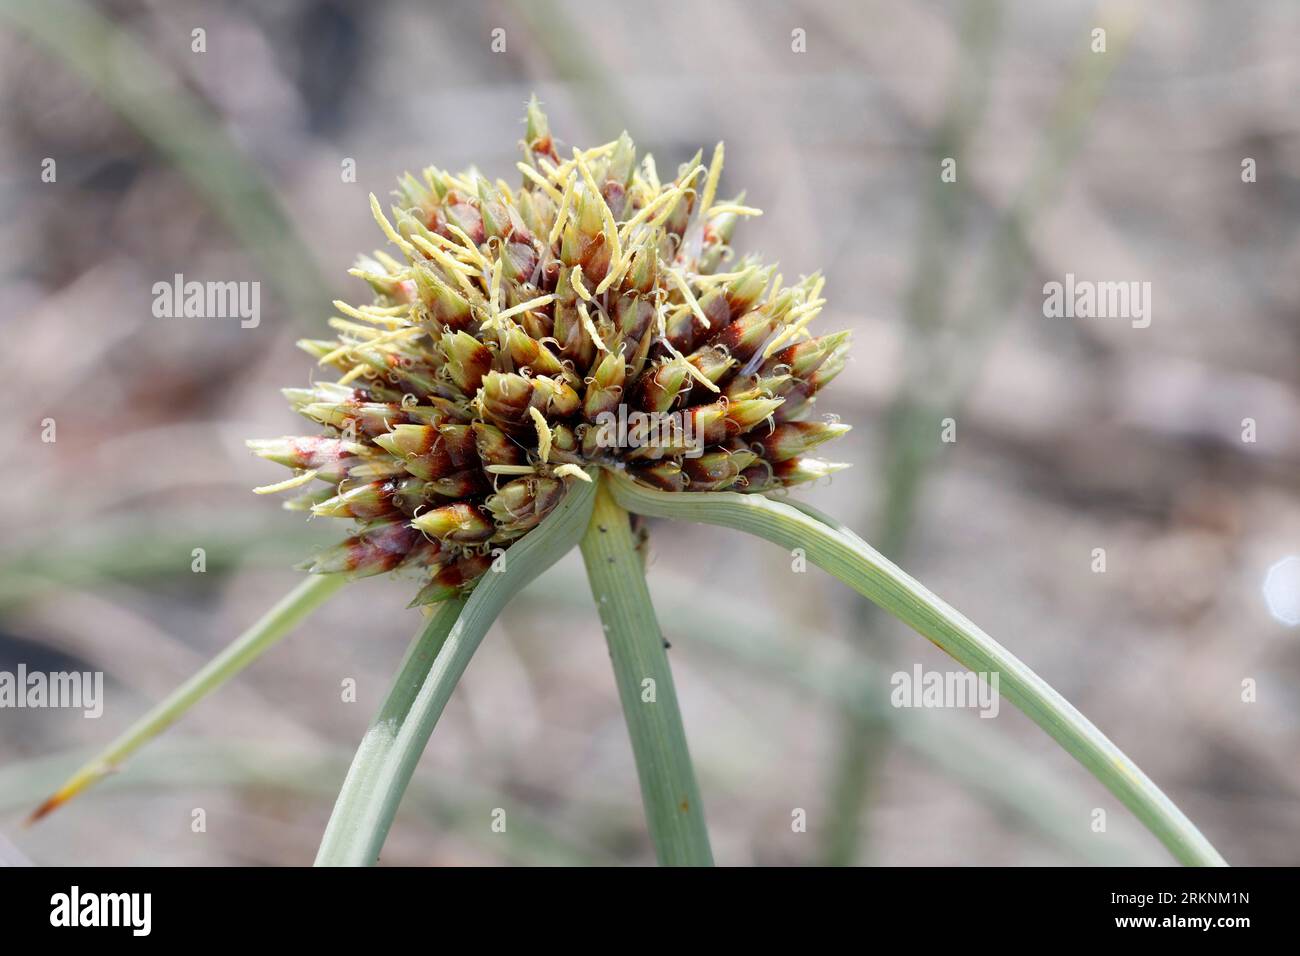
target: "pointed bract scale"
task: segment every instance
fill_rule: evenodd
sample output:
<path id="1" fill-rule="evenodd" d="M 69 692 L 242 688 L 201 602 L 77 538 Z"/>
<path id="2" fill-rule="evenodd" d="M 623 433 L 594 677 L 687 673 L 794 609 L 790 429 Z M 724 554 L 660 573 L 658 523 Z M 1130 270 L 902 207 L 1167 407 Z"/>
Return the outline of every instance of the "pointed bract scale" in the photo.
<path id="1" fill-rule="evenodd" d="M 460 390 L 467 395 L 473 395 L 480 387 L 484 375 L 492 368 L 493 360 L 492 351 L 473 336 L 463 331 L 445 334 L 440 341 L 441 348 L 447 360 L 447 369 L 452 379 Z"/>
<path id="2" fill-rule="evenodd" d="M 344 431 L 350 431 L 359 437 L 372 438 L 386 433 L 398 424 L 441 424 L 447 419 L 445 413 L 432 406 L 404 406 L 399 403 L 350 402 L 346 403 L 314 403 L 306 406 L 301 410 L 303 414 L 325 425 Z"/>
<path id="3" fill-rule="evenodd" d="M 554 317 L 553 336 L 558 345 L 561 355 L 579 367 L 588 368 L 596 353 L 596 347 L 589 334 L 576 305 L 566 305 L 557 301 L 555 306 Z"/>
<path id="4" fill-rule="evenodd" d="M 518 374 L 491 371 L 484 378 L 478 399 L 483 414 L 506 433 L 515 436 L 522 430 L 532 428 L 528 411 L 533 391 L 532 381 Z"/>
<path id="5" fill-rule="evenodd" d="M 473 428 L 467 425 L 424 426 L 420 425 L 399 425 L 386 435 L 376 437 L 375 442 L 398 460 L 407 472 L 426 481 L 442 478 L 469 467 L 478 465 Z"/>
<path id="6" fill-rule="evenodd" d="M 637 293 L 642 296 L 648 296 L 656 287 L 659 281 L 659 264 L 658 245 L 663 233 L 659 231 L 647 235 L 633 250 L 627 272 L 623 280 L 623 287 L 625 291 Z"/>
<path id="7" fill-rule="evenodd" d="M 614 148 L 598 179 L 608 182 L 618 183 L 626 187 L 631 184 L 636 168 L 637 160 L 635 144 L 628 132 L 624 129 L 615 142 Z"/>
<path id="8" fill-rule="evenodd" d="M 329 486 L 322 488 L 317 488 L 305 493 L 290 498 L 283 501 L 282 506 L 284 510 L 298 512 L 311 512 L 315 506 L 335 496 L 335 489 Z"/>
<path id="9" fill-rule="evenodd" d="M 448 194 L 449 201 L 444 207 L 447 224 L 455 226 L 477 245 L 484 243 L 486 236 L 482 216 L 475 203 L 454 194 Z M 456 239 L 455 232 L 445 227 L 438 232 L 445 238 Z"/>
<path id="10" fill-rule="evenodd" d="M 640 377 L 646 366 L 653 341 L 653 325 L 647 324 L 645 330 L 640 334 L 639 340 L 631 339 L 620 336 L 611 347 L 626 356 L 627 380 L 635 381 Z M 627 341 L 636 341 L 635 348 L 628 357 Z M 652 323 L 653 319 L 652 313 L 649 318 Z"/>
<path id="11" fill-rule="evenodd" d="M 393 515 L 400 510 L 408 513 L 423 500 L 425 493 L 425 483 L 418 479 L 408 479 L 371 481 L 348 489 L 317 505 L 310 510 L 317 516 L 369 520 Z"/>
<path id="12" fill-rule="evenodd" d="M 303 436 L 264 440 L 251 440 L 245 443 L 257 456 L 291 468 L 315 471 L 320 480 L 335 482 L 343 480 L 366 452 L 365 446 L 355 442 L 321 436 Z"/>
<path id="13" fill-rule="evenodd" d="M 781 348 L 765 360 L 759 370 L 759 374 L 773 374 L 780 370 L 787 371 L 797 379 L 804 379 L 815 371 L 835 353 L 847 350 L 851 332 L 842 332 L 806 340 Z"/>
<path id="14" fill-rule="evenodd" d="M 525 299 L 515 292 L 516 287 L 530 282 L 538 262 L 538 256 L 533 244 L 525 241 L 512 241 L 505 244 L 500 256 L 502 264 L 503 274 L 508 283 L 507 298 L 510 304 L 517 304 Z"/>
<path id="15" fill-rule="evenodd" d="M 315 574 L 346 573 L 354 577 L 365 577 L 392 570 L 402 563 L 421 537 L 405 520 L 375 523 L 343 542 L 320 553 L 307 563 L 306 569 Z"/>
<path id="16" fill-rule="evenodd" d="M 589 421 L 595 421 L 600 414 L 613 411 L 621 402 L 626 374 L 626 367 L 621 356 L 606 352 L 587 382 L 582 408 L 584 416 Z"/>
<path id="17" fill-rule="evenodd" d="M 608 344 L 612 350 L 616 344 L 631 342 L 638 350 L 642 341 L 652 329 L 655 316 L 654 306 L 647 298 L 632 292 L 621 295 L 614 305 L 613 318 L 617 334 Z"/>
<path id="18" fill-rule="evenodd" d="M 417 267 L 412 271 L 419 298 L 426 308 L 435 328 L 456 331 L 469 329 L 474 323 L 473 312 L 470 302 L 431 268 Z"/>
<path id="19" fill-rule="evenodd" d="M 484 422 L 476 422 L 472 425 L 476 447 L 480 459 L 485 466 L 495 465 L 502 466 L 520 466 L 528 460 L 524 449 L 508 437 L 502 430 L 491 424 Z"/>
<path id="20" fill-rule="evenodd" d="M 697 297 L 700 307 L 710 324 L 707 331 L 709 335 L 715 335 L 726 327 L 733 319 L 733 314 L 726 290 L 716 287 L 709 290 L 701 296 Z"/>
<path id="21" fill-rule="evenodd" d="M 554 319 L 545 312 L 540 310 L 527 310 L 519 318 L 519 323 L 528 336 L 543 345 L 543 340 L 551 338 L 554 330 Z"/>
<path id="22" fill-rule="evenodd" d="M 772 463 L 782 462 L 796 457 L 827 441 L 841 436 L 851 430 L 851 425 L 835 422 L 788 422 L 777 426 L 769 433 L 758 438 L 758 444 L 763 448 L 763 458 Z"/>
<path id="23" fill-rule="evenodd" d="M 478 554 L 470 554 L 459 559 L 435 567 L 431 578 L 407 607 L 412 608 L 434 604 L 453 598 L 472 587 L 474 583 L 486 573 L 491 566 L 493 560 L 490 556 Z"/>
<path id="24" fill-rule="evenodd" d="M 773 469 L 775 478 L 788 487 L 828 477 L 851 466 L 846 463 L 839 463 L 804 457 L 778 462 Z"/>
<path id="25" fill-rule="evenodd" d="M 682 492 L 686 491 L 690 481 L 677 461 L 666 460 L 649 463 L 630 465 L 627 472 L 640 481 L 665 491 Z"/>
<path id="26" fill-rule="evenodd" d="M 489 515 L 477 505 L 466 502 L 456 502 L 433 508 L 413 518 L 411 524 L 417 529 L 437 539 L 457 543 L 470 543 L 484 541 L 493 534 L 493 524 Z"/>
<path id="27" fill-rule="evenodd" d="M 428 357 L 414 358 L 409 355 L 359 344 L 352 344 L 349 349 L 355 358 L 378 373 L 383 379 L 406 392 L 445 395 L 450 387 L 441 385 L 435 378 L 433 364 L 424 359 Z"/>
<path id="28" fill-rule="evenodd" d="M 750 311 L 755 305 L 770 281 L 774 268 L 762 268 L 754 264 L 745 269 L 727 285 L 725 295 L 730 313 L 733 317 L 741 316 Z"/>
<path id="29" fill-rule="evenodd" d="M 711 214 L 704 228 L 702 238 L 702 248 L 695 264 L 696 270 L 701 274 L 707 275 L 716 273 L 729 251 L 729 244 L 740 217 L 734 211 L 717 214 Z M 732 204 L 738 204 L 744 200 L 743 192 Z"/>
<path id="30" fill-rule="evenodd" d="M 434 166 L 428 166 L 423 171 L 424 182 L 429 185 L 438 204 L 442 202 L 450 191 L 449 175 Z"/>
<path id="31" fill-rule="evenodd" d="M 679 418 L 674 417 L 665 422 L 657 422 L 647 430 L 650 440 L 640 440 L 625 454 L 629 461 L 679 456 L 698 451 L 725 440 L 735 429 L 728 421 L 729 404 L 725 400 L 681 410 Z"/>
<path id="32" fill-rule="evenodd" d="M 512 360 L 518 370 L 527 370 L 534 374 L 555 375 L 562 374 L 564 367 L 560 359 L 556 356 L 542 343 L 533 338 L 520 326 L 512 325 L 506 335 L 507 346 Z"/>
<path id="33" fill-rule="evenodd" d="M 668 341 L 680 352 L 689 353 L 715 336 L 729 323 L 731 315 L 724 291 L 711 290 L 697 301 L 709 324 L 705 325 L 693 309 L 678 309 L 667 325 Z"/>
<path id="34" fill-rule="evenodd" d="M 408 172 L 398 180 L 398 190 L 407 208 L 417 211 L 422 222 L 427 223 L 432 216 L 440 201 L 440 197 Z"/>
<path id="35" fill-rule="evenodd" d="M 479 207 L 486 239 L 496 238 L 510 239 L 514 231 L 509 211 L 499 197 L 497 190 L 484 178 L 479 178 L 478 184 Z"/>
<path id="36" fill-rule="evenodd" d="M 583 183 L 575 192 L 576 206 L 564 231 L 560 254 L 561 261 L 569 267 L 581 266 L 583 275 L 593 288 L 603 280 L 611 265 L 613 251 L 604 232 L 606 205 L 603 196 L 592 192 Z"/>
<path id="37" fill-rule="evenodd" d="M 495 495 L 488 498 L 485 504 L 497 525 L 497 540 L 519 537 L 534 527 L 562 500 L 565 490 L 563 482 L 557 479 L 526 477 L 507 482 Z"/>
<path id="38" fill-rule="evenodd" d="M 832 381 L 845 367 L 847 363 L 847 346 L 842 346 L 805 379 L 801 387 L 807 395 L 814 395 Z"/>
<path id="39" fill-rule="evenodd" d="M 744 315 L 728 325 L 710 340 L 709 345 L 722 348 L 739 364 L 745 364 L 754 356 L 779 326 L 779 322 L 763 311 L 755 310 Z"/>
<path id="40" fill-rule="evenodd" d="M 678 397 L 685 390 L 689 390 L 691 379 L 681 360 L 663 360 L 653 365 L 643 373 L 634 392 L 636 405 L 641 411 L 660 413 L 669 411 Z"/>
<path id="41" fill-rule="evenodd" d="M 780 390 L 787 398 L 787 402 L 779 418 L 785 421 L 790 421 L 809 414 L 816 402 L 816 393 L 825 388 L 843 371 L 848 359 L 849 345 L 841 345 L 813 372 L 801 381 L 794 378 Z"/>
<path id="42" fill-rule="evenodd" d="M 723 449 L 715 449 L 706 452 L 698 458 L 687 457 L 682 460 L 681 467 L 690 480 L 690 486 L 693 491 L 720 491 L 729 489 L 734 485 L 742 472 L 756 461 L 759 455 L 749 450 L 731 451 Z"/>
<path id="43" fill-rule="evenodd" d="M 723 390 L 726 397 L 731 400 L 778 397 L 789 391 L 789 386 L 793 379 L 787 372 L 768 375 L 742 375 L 734 377 Z"/>
<path id="44" fill-rule="evenodd" d="M 457 499 L 480 496 L 491 490 L 491 483 L 487 474 L 479 466 L 454 472 L 448 475 L 425 482 L 425 500 L 431 495 Z"/>
<path id="45" fill-rule="evenodd" d="M 366 455 L 352 461 L 346 469 L 346 474 L 339 478 L 316 476 L 334 483 L 344 480 L 361 483 L 385 479 L 405 477 L 409 474 L 403 463 L 389 455 L 381 453 L 375 449 L 369 449 Z"/>
<path id="46" fill-rule="evenodd" d="M 394 427 L 390 432 L 376 437 L 375 443 L 399 459 L 407 459 L 427 454 L 433 447 L 439 435 L 435 425 L 403 424 Z"/>
<path id="47" fill-rule="evenodd" d="M 573 461 L 579 444 L 575 430 L 566 424 L 551 425 L 551 461 Z"/>
<path id="48" fill-rule="evenodd" d="M 623 218 L 625 209 L 627 188 L 631 182 L 636 163 L 636 150 L 631 138 L 625 130 L 617 140 L 608 162 L 598 178 L 604 181 L 601 187 L 602 194 L 615 219 Z"/>
<path id="49" fill-rule="evenodd" d="M 736 362 L 730 355 L 725 347 L 715 346 L 705 346 L 688 356 L 686 360 L 696 368 L 705 379 L 716 384 L 724 380 L 734 368 Z"/>
<path id="50" fill-rule="evenodd" d="M 776 478 L 772 465 L 760 458 L 751 466 L 743 470 L 736 483 L 736 487 L 750 493 L 762 493 L 773 489 L 782 487 L 780 480 Z"/>
<path id="51" fill-rule="evenodd" d="M 684 234 L 695 210 L 696 194 L 694 189 L 688 189 L 673 207 L 665 222 L 665 228 L 668 233 L 680 237 Z M 691 160 L 679 167 L 676 185 L 685 185 L 684 178 L 690 170 L 699 168 L 704 152 L 699 149 Z M 694 181 L 698 188 L 698 176 Z"/>
<path id="52" fill-rule="evenodd" d="M 294 410 L 301 412 L 305 406 L 317 403 L 342 403 L 367 401 L 368 397 L 364 391 L 347 386 L 341 386 L 336 383 L 323 382 L 314 384 L 311 388 L 284 388 L 280 391 Z"/>
<path id="53" fill-rule="evenodd" d="M 536 376 L 531 380 L 532 394 L 530 404 L 548 417 L 564 418 L 575 414 L 581 406 L 581 399 L 576 391 L 566 383 L 544 376 Z"/>
<path id="54" fill-rule="evenodd" d="M 518 211 L 522 222 L 533 236 L 547 236 L 553 226 L 557 212 L 554 200 L 544 192 L 524 187 L 517 196 Z"/>
<path id="55" fill-rule="evenodd" d="M 572 222 L 583 248 L 595 241 L 597 236 L 601 236 L 604 226 L 604 219 L 602 207 L 603 197 L 592 193 L 583 182 L 575 191 L 576 205 Z"/>
<path id="56" fill-rule="evenodd" d="M 795 380 L 782 390 L 788 400 L 777 417 L 781 421 L 791 421 L 804 417 L 812 411 L 816 401 L 815 395 L 838 375 L 847 363 L 847 346 L 841 346 L 803 381 Z"/>
<path id="57" fill-rule="evenodd" d="M 727 430 L 729 435 L 743 435 L 759 428 L 783 403 L 783 399 L 778 397 L 764 398 L 740 399 L 726 403 Z"/>
<path id="58" fill-rule="evenodd" d="M 803 386 L 798 386 L 784 394 L 785 402 L 774 414 L 774 420 L 778 423 L 798 421 L 804 420 L 812 413 L 817 399 L 805 393 Z"/>
<path id="59" fill-rule="evenodd" d="M 547 119 L 535 95 L 530 100 L 526 110 L 525 146 L 532 159 L 544 158 L 554 165 L 559 164 L 559 157 L 552 140 Z"/>

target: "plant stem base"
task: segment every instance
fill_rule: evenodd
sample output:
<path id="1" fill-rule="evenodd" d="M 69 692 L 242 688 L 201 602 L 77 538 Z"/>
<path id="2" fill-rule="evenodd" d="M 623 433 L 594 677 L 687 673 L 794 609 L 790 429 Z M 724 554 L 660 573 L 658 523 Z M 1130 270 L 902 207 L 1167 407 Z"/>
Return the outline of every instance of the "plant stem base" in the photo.
<path id="1" fill-rule="evenodd" d="M 651 837 L 660 864 L 709 866 L 713 863 L 700 796 L 689 754 L 665 646 L 651 603 L 642 564 L 627 512 L 613 500 L 602 474 L 588 531 L 580 546 L 610 652 L 622 706 L 629 731 Z"/>

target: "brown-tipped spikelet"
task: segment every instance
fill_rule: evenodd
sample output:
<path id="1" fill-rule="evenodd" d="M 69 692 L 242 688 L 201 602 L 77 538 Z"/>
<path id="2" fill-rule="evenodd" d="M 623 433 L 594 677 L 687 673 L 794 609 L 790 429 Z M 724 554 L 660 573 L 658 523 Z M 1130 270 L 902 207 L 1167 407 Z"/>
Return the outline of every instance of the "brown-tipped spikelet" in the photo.
<path id="1" fill-rule="evenodd" d="M 564 155 L 535 99 L 528 105 L 518 184 L 430 168 L 402 178 L 388 213 L 372 195 L 373 215 L 396 252 L 362 257 L 351 273 L 370 284 L 375 300 L 357 308 L 337 301 L 336 338 L 299 344 L 338 380 L 284 391 L 292 406 L 326 434 L 249 442 L 255 454 L 296 470 L 296 476 L 258 491 L 280 491 L 322 481 L 329 487 L 300 494 L 286 507 L 360 523 L 346 540 L 306 564 L 312 572 L 365 576 L 408 567 L 421 577 L 415 604 L 431 604 L 473 587 L 499 552 L 537 526 L 591 466 L 618 468 L 655 487 L 676 492 L 769 491 L 826 476 L 843 467 L 806 454 L 847 429 L 843 424 L 807 420 L 818 393 L 846 364 L 848 332 L 814 338 L 806 329 L 823 305 L 819 275 L 786 287 L 775 270 L 750 257 L 731 265 L 730 239 L 738 221 L 760 211 L 716 196 L 724 153 L 720 144 L 708 166 L 698 156 L 662 181 L 650 156 L 638 163 L 630 137 Z"/>

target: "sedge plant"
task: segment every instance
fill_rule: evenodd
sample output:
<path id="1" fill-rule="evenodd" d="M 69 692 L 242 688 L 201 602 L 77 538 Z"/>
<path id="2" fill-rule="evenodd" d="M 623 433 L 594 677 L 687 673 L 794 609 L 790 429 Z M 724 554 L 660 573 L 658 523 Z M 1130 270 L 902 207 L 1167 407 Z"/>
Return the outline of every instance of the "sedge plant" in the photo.
<path id="1" fill-rule="evenodd" d="M 349 536 L 306 562 L 304 582 L 221 654 L 86 765 L 34 813 L 41 817 L 108 773 L 212 689 L 251 662 L 349 581 L 386 572 L 408 577 L 423 622 L 347 773 L 317 855 L 318 865 L 375 864 L 413 771 L 460 677 L 496 617 L 517 592 L 576 545 L 580 549 L 608 645 L 657 860 L 666 865 L 712 864 L 704 807 L 643 565 L 643 517 L 673 519 L 734 529 L 795 549 L 972 669 L 1000 674 L 1000 690 L 1109 788 L 1185 864 L 1223 864 L 1221 856 L 1152 781 L 1088 720 L 1010 652 L 837 521 L 784 497 L 786 490 L 846 468 L 812 453 L 849 429 L 833 417 L 814 414 L 824 389 L 847 364 L 849 333 L 813 334 L 810 327 L 824 304 L 819 274 L 790 282 L 756 257 L 735 258 L 730 245 L 737 223 L 760 210 L 718 195 L 724 152 L 720 143 L 706 165 L 701 153 L 663 177 L 649 154 L 639 159 L 628 134 L 594 149 L 561 151 L 535 98 L 529 105 L 516 182 L 430 168 L 402 178 L 387 212 L 372 194 L 370 207 L 391 248 L 362 257 L 352 271 L 374 294 L 366 305 L 337 302 L 331 337 L 299 343 L 317 362 L 321 379 L 284 395 L 314 429 L 312 434 L 249 442 L 255 454 L 292 470 L 290 478 L 256 489 L 261 494 L 288 492 L 287 509 L 353 523 Z"/>

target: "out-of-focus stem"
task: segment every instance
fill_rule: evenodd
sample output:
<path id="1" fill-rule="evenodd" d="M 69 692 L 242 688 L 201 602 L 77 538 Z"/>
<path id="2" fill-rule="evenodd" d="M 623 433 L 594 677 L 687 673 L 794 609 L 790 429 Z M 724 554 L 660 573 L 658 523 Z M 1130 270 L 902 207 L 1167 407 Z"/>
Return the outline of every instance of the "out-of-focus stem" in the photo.
<path id="1" fill-rule="evenodd" d="M 909 301 L 905 371 L 897 396 L 886 413 L 882 434 L 883 496 L 876 539 L 882 551 L 900 560 L 905 556 L 925 480 L 939 449 L 939 422 L 945 416 L 955 416 L 983 366 L 983 358 L 1003 318 L 1012 312 L 1012 303 L 1029 264 L 1025 236 L 1034 219 L 1049 205 L 1063 180 L 1113 69 L 1122 59 L 1132 24 L 1122 21 L 1109 27 L 1110 51 L 1104 55 L 1086 53 L 1061 91 L 1053 118 L 1031 168 L 1008 211 L 999 222 L 977 278 L 975 299 L 952 321 L 956 344 L 943 349 L 938 331 L 944 326 L 946 275 L 954 258 L 952 241 L 960 226 L 961 194 L 956 183 L 941 183 L 937 174 L 933 178 Z M 858 768 L 865 765 L 861 749 L 878 745 L 852 716 L 846 720 L 832 791 L 837 795 L 827 829 L 852 836 L 865 799 L 867 783 Z M 950 114 L 939 130 L 937 155 L 957 157 L 973 122 L 970 114 L 959 119 Z M 984 102 L 980 95 L 959 91 L 952 100 L 970 107 Z M 975 12 L 970 35 L 972 42 L 992 39 L 980 29 L 981 15 Z M 856 852 L 836 847 L 836 862 L 851 862 Z M 980 84 L 985 71 L 973 70 L 961 87 Z M 879 620 L 877 610 L 868 606 L 864 620 L 869 627 Z"/>

